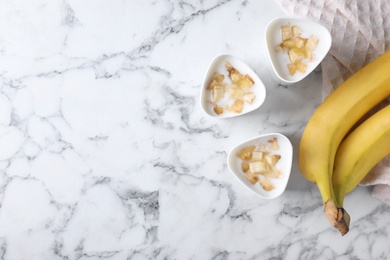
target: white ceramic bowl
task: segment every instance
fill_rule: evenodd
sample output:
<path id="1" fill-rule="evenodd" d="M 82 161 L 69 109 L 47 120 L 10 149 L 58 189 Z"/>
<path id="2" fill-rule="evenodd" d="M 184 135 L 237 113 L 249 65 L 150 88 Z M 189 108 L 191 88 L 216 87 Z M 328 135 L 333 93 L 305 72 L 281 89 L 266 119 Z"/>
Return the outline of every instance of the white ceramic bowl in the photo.
<path id="1" fill-rule="evenodd" d="M 204 78 L 202 87 L 200 100 L 202 109 L 207 115 L 218 118 L 229 118 L 246 114 L 259 108 L 263 103 L 265 99 L 266 95 L 266 91 L 265 87 L 263 83 L 257 74 L 247 65 L 242 61 L 236 57 L 228 54 L 223 54 L 214 58 L 210 64 L 207 70 L 206 74 Z M 207 89 L 212 80 L 214 73 L 218 72 L 219 73 L 224 75 L 226 80 L 228 77 L 228 73 L 225 67 L 225 61 L 229 61 L 234 68 L 238 70 L 242 74 L 247 74 L 253 79 L 254 83 L 252 87 L 251 86 L 251 91 L 255 94 L 255 98 L 252 104 L 245 103 L 242 112 L 238 114 L 226 111 L 218 116 L 213 110 L 213 105 L 209 102 L 211 99 L 211 91 Z"/>
<path id="2" fill-rule="evenodd" d="M 290 176 L 292 164 L 293 152 L 293 147 L 289 139 L 285 136 L 279 133 L 272 133 L 268 134 L 265 134 L 246 141 L 233 148 L 229 153 L 227 161 L 229 169 L 238 180 L 246 187 L 260 197 L 266 199 L 272 199 L 277 197 L 281 195 L 285 190 Z M 281 159 L 277 162 L 276 166 L 282 173 L 282 177 L 275 179 L 270 179 L 276 188 L 270 191 L 266 191 L 261 187 L 259 183 L 252 184 L 248 181 L 244 175 L 244 173 L 241 169 L 241 164 L 242 160 L 236 156 L 239 151 L 245 147 L 252 145 L 257 145 L 257 146 L 261 143 L 268 143 L 266 142 L 274 137 L 277 138 L 279 149 L 274 153 L 281 155 Z"/>
<path id="3" fill-rule="evenodd" d="M 267 26 L 265 33 L 266 44 L 270 63 L 271 71 L 278 82 L 286 84 L 291 84 L 299 82 L 312 72 L 321 62 L 329 51 L 332 43 L 332 39 L 328 30 L 322 25 L 307 19 L 291 18 L 278 18 L 271 21 Z M 300 26 L 302 33 L 302 37 L 307 38 L 313 35 L 318 36 L 319 41 L 314 51 L 314 58 L 311 62 L 306 62 L 307 66 L 307 69 L 305 73 L 298 72 L 291 76 L 288 70 L 287 64 L 290 63 L 287 53 L 278 52 L 275 47 L 282 42 L 281 31 L 281 26 L 287 24 Z"/>

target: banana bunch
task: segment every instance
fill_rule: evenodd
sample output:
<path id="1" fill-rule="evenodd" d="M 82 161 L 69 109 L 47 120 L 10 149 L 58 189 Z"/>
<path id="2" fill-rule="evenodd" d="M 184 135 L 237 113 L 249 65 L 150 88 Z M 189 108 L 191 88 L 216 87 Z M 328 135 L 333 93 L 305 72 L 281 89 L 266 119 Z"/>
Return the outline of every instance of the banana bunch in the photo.
<path id="1" fill-rule="evenodd" d="M 386 107 L 372 116 L 354 129 L 354 127 L 367 113 L 390 95 L 390 52 L 387 52 L 360 70 L 349 78 L 324 100 L 311 117 L 303 133 L 299 149 L 298 160 L 298 166 L 303 176 L 317 185 L 321 194 L 324 205 L 325 214 L 332 226 L 339 230 L 342 235 L 346 234 L 349 229 L 350 217 L 343 207 L 344 196 L 353 190 L 369 171 L 385 156 L 390 153 L 390 107 Z"/>
<path id="2" fill-rule="evenodd" d="M 389 105 L 377 112 L 352 131 L 340 145 L 336 153 L 332 183 L 335 192 L 336 200 L 342 208 L 345 195 L 351 192 L 362 180 L 373 167 L 388 154 L 390 154 L 390 105 Z"/>

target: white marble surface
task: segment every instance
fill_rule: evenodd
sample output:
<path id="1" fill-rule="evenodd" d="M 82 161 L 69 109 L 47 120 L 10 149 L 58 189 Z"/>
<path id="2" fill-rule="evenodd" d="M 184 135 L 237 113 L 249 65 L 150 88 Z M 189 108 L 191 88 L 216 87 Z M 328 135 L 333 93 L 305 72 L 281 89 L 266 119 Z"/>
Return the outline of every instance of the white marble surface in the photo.
<path id="1" fill-rule="evenodd" d="M 343 238 L 325 220 L 319 193 L 315 185 L 306 181 L 298 172 L 295 161 L 286 193 L 271 201 L 261 199 L 238 183 L 226 166 L 227 153 L 234 145 L 257 135 L 272 132 L 281 132 L 290 138 L 296 151 L 304 125 L 321 99 L 321 72 L 317 70 L 300 84 L 286 87 L 276 84 L 269 76 L 263 35 L 266 23 L 284 13 L 274 1 L 237 0 L 213 1 L 133 0 L 128 1 L 22 0 L 0 2 L 0 259 L 350 259 L 386 259 L 390 253 L 390 208 L 371 197 L 367 188 L 360 187 L 348 197 L 345 205 L 352 218 L 351 231 Z M 205 71 L 212 58 L 219 53 L 230 53 L 247 62 L 262 78 L 267 88 L 267 99 L 260 109 L 241 117 L 218 121 L 205 115 L 199 107 L 200 88 Z"/>

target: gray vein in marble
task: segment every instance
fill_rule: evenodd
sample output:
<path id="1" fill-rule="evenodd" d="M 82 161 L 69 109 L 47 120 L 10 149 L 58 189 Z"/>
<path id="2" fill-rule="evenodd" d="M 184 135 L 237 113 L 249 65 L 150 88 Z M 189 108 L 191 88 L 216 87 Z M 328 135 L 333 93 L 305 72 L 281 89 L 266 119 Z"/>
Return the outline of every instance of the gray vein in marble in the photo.
<path id="1" fill-rule="evenodd" d="M 5 241 L 2 239 L 0 239 L 0 259 L 3 260 L 5 259 L 5 257 L 7 249 L 7 245 L 6 241 Z"/>
<path id="2" fill-rule="evenodd" d="M 178 34 L 183 28 L 186 24 L 199 16 L 203 16 L 212 11 L 222 6 L 227 3 L 231 2 L 231 0 L 225 0 L 207 9 L 202 9 L 192 13 L 186 17 L 179 20 L 175 20 L 171 18 L 170 14 L 165 15 L 167 16 L 162 17 L 161 24 L 161 28 L 156 32 L 152 38 L 145 42 L 135 50 L 128 54 L 132 59 L 137 59 L 146 57 L 149 52 L 153 51 L 153 50 L 157 44 L 172 34 Z M 174 11 L 172 7 L 171 12 Z"/>
<path id="3" fill-rule="evenodd" d="M 158 242 L 158 226 L 153 226 L 149 228 L 148 228 L 146 232 L 146 239 L 148 243 L 152 244 Z"/>
<path id="4" fill-rule="evenodd" d="M 106 136 L 98 135 L 96 136 L 87 138 L 89 139 L 87 140 L 93 141 L 95 143 L 99 143 L 104 142 L 108 140 L 109 136 L 105 135 Z"/>
<path id="5" fill-rule="evenodd" d="M 80 24 L 76 16 L 75 18 L 75 13 L 74 11 L 66 0 L 63 0 L 64 9 L 63 22 L 66 25 L 70 27 L 75 27 L 73 26 Z"/>
<path id="6" fill-rule="evenodd" d="M 229 252 L 225 250 L 223 251 L 218 252 L 210 259 L 215 260 L 227 260 L 229 256 Z"/>
<path id="7" fill-rule="evenodd" d="M 157 161 L 157 162 L 153 164 L 153 167 L 158 168 L 160 168 L 171 173 L 173 173 L 176 175 L 184 175 L 188 173 L 189 171 L 189 169 L 183 166 L 184 167 L 178 167 L 174 164 L 168 164 L 161 162 Z"/>
<path id="8" fill-rule="evenodd" d="M 116 250 L 114 251 L 106 251 L 91 253 L 82 253 L 82 256 L 84 257 L 92 258 L 97 257 L 99 259 L 106 259 L 111 258 L 121 252 L 121 250 Z M 81 251 L 83 251 L 83 247 L 82 247 Z"/>
<path id="9" fill-rule="evenodd" d="M 149 66 L 147 67 L 153 71 L 160 73 L 161 73 L 167 77 L 167 78 L 171 78 L 172 77 L 172 73 L 160 67 L 156 66 Z"/>
<path id="10" fill-rule="evenodd" d="M 161 28 L 155 32 L 156 33 L 134 50 L 126 53 L 122 52 L 102 55 L 101 57 L 94 61 L 87 61 L 83 58 L 77 57 L 68 57 L 73 60 L 82 60 L 81 64 L 63 69 L 56 69 L 49 71 L 39 73 L 35 75 L 27 75 L 17 78 L 7 79 L 2 77 L 4 84 L 17 89 L 24 87 L 23 82 L 25 80 L 32 77 L 52 77 L 60 75 L 70 71 L 89 68 L 94 68 L 97 72 L 97 67 L 107 60 L 122 56 L 126 57 L 129 61 L 137 61 L 142 58 L 146 58 L 148 53 L 152 52 L 155 47 L 166 38 L 175 32 L 175 34 L 179 33 L 186 24 L 199 16 L 203 16 L 224 5 L 232 1 L 230 0 L 225 0 L 209 8 L 196 11 L 179 20 L 174 20 L 168 15 L 162 18 Z M 63 22 L 71 27 L 78 23 L 77 16 L 76 18 L 74 12 L 68 4 L 64 1 L 65 17 Z M 156 66 L 147 66 L 152 70 L 162 73 L 170 77 L 171 73 L 163 69 Z M 96 78 L 109 78 L 115 75 L 103 73 L 103 74 L 96 72 Z M 144 66 L 138 67 L 133 64 L 129 64 L 131 67 L 123 67 L 119 70 L 138 69 L 145 68 Z M 44 57 L 39 59 L 44 60 Z"/>
<path id="11" fill-rule="evenodd" d="M 248 211 L 250 210 L 245 210 L 236 215 L 231 215 L 231 218 L 236 220 L 237 219 L 243 219 L 241 220 L 252 222 L 253 220 L 250 214 L 248 214 Z"/>
<path id="12" fill-rule="evenodd" d="M 68 260 L 69 259 L 68 257 L 63 255 L 61 252 L 63 249 L 63 243 L 61 243 L 57 241 L 54 242 L 53 252 L 54 254 L 64 260 Z"/>
<path id="13" fill-rule="evenodd" d="M 91 187 L 97 185 L 106 184 L 110 184 L 112 180 L 111 179 L 110 177 L 98 177 L 96 178 L 97 177 L 93 178 L 94 181 L 93 182 L 91 186 Z"/>
<path id="14" fill-rule="evenodd" d="M 196 8 L 196 7 L 190 3 L 189 3 L 186 1 L 180 1 L 179 4 L 180 8 L 183 9 L 187 7 L 189 7 L 193 12 Z"/>
<path id="15" fill-rule="evenodd" d="M 79 244 L 75 250 L 76 253 L 77 251 L 76 259 L 81 259 L 84 257 L 88 258 L 105 259 L 110 258 L 121 252 L 120 250 L 106 251 L 94 252 L 86 253 L 84 249 L 84 246 L 85 240 L 81 240 Z"/>
<path id="16" fill-rule="evenodd" d="M 370 226 L 374 227 L 376 226 L 377 216 L 381 216 L 384 213 L 388 212 L 389 209 L 387 205 L 383 204 L 382 204 L 378 206 L 373 210 L 367 214 L 363 217 L 359 219 L 354 221 L 352 217 L 351 220 L 351 229 L 354 228 L 358 228 L 356 229 L 362 228 L 359 226 L 367 226 L 372 225 Z M 390 224 L 390 218 L 387 222 Z"/>
<path id="17" fill-rule="evenodd" d="M 190 115 L 191 113 L 187 106 L 179 108 L 179 110 L 181 114 L 181 119 L 184 124 L 187 128 L 181 127 L 179 128 L 184 132 L 188 134 L 198 134 L 209 133 L 213 135 L 213 137 L 218 138 L 228 138 L 228 135 L 224 134 L 222 130 L 218 129 L 221 128 L 216 124 L 212 126 L 206 127 L 205 128 L 194 125 L 190 122 Z"/>
<path id="18" fill-rule="evenodd" d="M 128 255 L 127 256 L 126 260 L 139 259 L 146 259 L 150 260 L 159 259 L 163 259 L 167 260 L 172 259 L 167 256 L 163 257 L 162 255 L 161 257 L 162 252 L 162 248 L 157 248 L 153 250 L 150 250 L 150 252 L 144 252 L 147 250 L 131 250 L 130 254 Z"/>
<path id="19" fill-rule="evenodd" d="M 2 183 L 2 187 L 1 185 L 0 189 L 3 191 L 0 196 L 0 210 L 1 210 L 3 203 L 4 198 L 6 194 L 6 191 L 7 187 L 12 180 L 12 178 L 8 177 L 5 172 L 0 171 L 2 179 L 0 179 Z M 8 164 L 9 166 L 9 163 Z"/>
<path id="20" fill-rule="evenodd" d="M 235 221 L 239 219 L 245 221 L 252 222 L 253 220 L 251 213 L 250 213 L 252 209 L 251 208 L 245 209 L 241 209 L 236 207 L 236 199 L 237 201 L 236 195 L 234 191 L 231 186 L 225 183 L 220 184 L 214 181 L 210 181 L 214 186 L 218 185 L 222 185 L 223 189 L 227 191 L 228 198 L 229 202 L 228 207 L 227 207 L 225 212 L 221 215 L 221 219 L 225 217 L 227 217 Z"/>
<path id="21" fill-rule="evenodd" d="M 210 127 L 202 128 L 194 126 L 192 126 L 189 122 L 189 114 L 187 110 L 185 109 L 181 109 L 180 111 L 182 114 L 181 118 L 182 120 L 185 124 L 187 128 L 188 129 L 186 129 L 182 127 L 180 129 L 185 132 L 189 134 L 195 134 L 210 133 L 216 138 L 228 138 L 229 136 L 222 133 L 222 132 L 217 125 Z"/>
<path id="22" fill-rule="evenodd" d="M 141 191 L 135 190 L 128 190 L 125 195 L 120 195 L 120 198 L 126 201 L 129 200 L 136 202 L 137 206 L 142 209 L 146 220 L 158 220 L 159 216 L 159 193 L 158 191 L 150 192 L 149 193 Z"/>
<path id="23" fill-rule="evenodd" d="M 281 214 L 285 214 L 291 217 L 296 218 L 301 217 L 310 213 L 319 208 L 322 208 L 323 206 L 322 202 L 319 200 L 313 200 L 314 203 L 310 205 L 310 204 L 301 205 L 297 205 L 285 204 L 282 209 Z"/>
<path id="24" fill-rule="evenodd" d="M 157 126 L 164 129 L 172 130 L 174 127 L 172 123 L 168 122 L 164 122 L 161 117 L 164 115 L 166 109 L 155 109 L 151 108 L 151 104 L 150 104 L 149 100 L 144 100 L 145 107 L 146 113 L 144 119 L 152 124 L 152 125 Z"/>
<path id="25" fill-rule="evenodd" d="M 200 183 L 204 181 L 205 181 L 214 187 L 218 187 L 224 189 L 230 189 L 226 187 L 226 183 L 220 183 L 211 179 L 207 179 L 207 178 L 202 176 L 198 176 L 191 174 L 192 171 L 187 167 L 183 165 L 179 166 L 176 166 L 180 164 L 181 163 L 171 164 L 165 163 L 158 160 L 153 164 L 153 167 L 158 168 L 160 168 L 169 173 L 174 173 L 171 177 L 175 180 L 179 182 L 181 178 L 188 178 L 192 180 L 193 181 L 197 181 L 194 183 Z M 232 194 L 229 198 L 235 198 L 233 191 L 232 192 L 231 190 Z M 231 205 L 232 207 L 233 205 L 233 201 Z M 230 210 L 228 209 L 227 213 Z"/>
<path id="26" fill-rule="evenodd" d="M 180 116 L 182 121 L 186 127 L 179 127 L 184 132 L 190 134 L 194 134 L 211 133 L 214 137 L 219 138 L 227 138 L 228 136 L 222 134 L 217 125 L 210 127 L 203 128 L 195 126 L 190 123 L 190 115 L 195 105 L 195 99 L 190 96 L 185 96 L 180 94 L 169 87 L 166 86 L 161 89 L 165 98 L 165 104 L 162 108 L 156 109 L 152 108 L 149 100 L 147 99 L 144 100 L 145 108 L 146 111 L 145 120 L 151 122 L 154 126 L 158 126 L 164 129 L 172 130 L 174 127 L 171 122 L 165 122 L 163 118 L 165 112 L 173 106 L 177 106 L 180 112 Z"/>

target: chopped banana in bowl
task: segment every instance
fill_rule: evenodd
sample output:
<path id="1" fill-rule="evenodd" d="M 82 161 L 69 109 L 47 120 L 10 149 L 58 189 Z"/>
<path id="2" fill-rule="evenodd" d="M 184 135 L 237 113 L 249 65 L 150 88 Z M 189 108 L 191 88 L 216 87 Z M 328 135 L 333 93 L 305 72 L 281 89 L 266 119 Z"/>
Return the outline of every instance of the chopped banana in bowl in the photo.
<path id="1" fill-rule="evenodd" d="M 231 55 L 225 54 L 220 55 L 213 59 L 208 69 L 204 79 L 200 98 L 201 106 L 205 113 L 213 117 L 226 118 L 234 117 L 248 113 L 260 107 L 264 102 L 266 94 L 266 90 L 262 81 L 252 69 L 239 59 Z"/>
<path id="2" fill-rule="evenodd" d="M 312 72 L 320 63 L 324 58 L 330 49 L 332 41 L 329 31 L 322 25 L 306 19 L 290 18 L 279 18 L 270 22 L 267 27 L 265 34 L 266 43 L 269 57 L 272 74 L 279 83 L 290 84 L 299 82 Z"/>
<path id="3" fill-rule="evenodd" d="M 275 198 L 281 195 L 284 191 L 287 185 L 291 170 L 293 154 L 293 148 L 289 139 L 284 135 L 277 133 L 271 133 L 254 138 L 244 142 L 233 148 L 228 155 L 228 165 L 230 170 L 233 174 L 242 184 L 262 198 L 269 199 Z"/>

